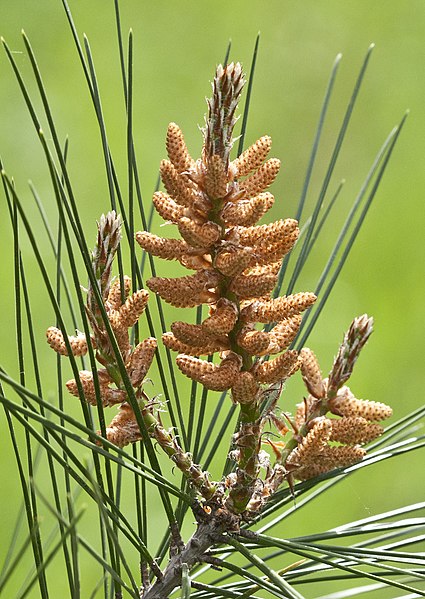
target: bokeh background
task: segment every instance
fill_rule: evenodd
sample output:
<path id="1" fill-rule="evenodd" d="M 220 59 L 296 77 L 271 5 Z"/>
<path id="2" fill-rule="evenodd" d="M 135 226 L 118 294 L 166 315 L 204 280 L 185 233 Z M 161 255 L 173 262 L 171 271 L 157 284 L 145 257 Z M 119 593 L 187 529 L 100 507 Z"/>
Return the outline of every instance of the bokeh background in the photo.
<path id="1" fill-rule="evenodd" d="M 273 155 L 282 159 L 283 169 L 273 188 L 277 201 L 269 218 L 293 216 L 301 189 L 321 104 L 332 64 L 339 51 L 343 55 L 308 197 L 307 215 L 316 198 L 357 73 L 371 41 L 376 45 L 329 192 L 333 192 L 342 177 L 347 181 L 335 212 L 298 284 L 296 290 L 313 290 L 341 225 L 382 142 L 407 109 L 411 111 L 369 215 L 329 301 L 309 341 L 327 371 L 343 332 L 354 316 L 367 312 L 375 317 L 376 330 L 357 367 L 351 386 L 359 396 L 392 404 L 396 420 L 424 403 L 424 321 L 425 139 L 425 6 L 422 0 L 375 2 L 363 0 L 294 1 L 274 0 L 264 3 L 253 0 L 202 2 L 191 0 L 181 2 L 122 0 L 121 13 L 124 33 L 131 27 L 134 35 L 134 136 L 144 199 L 147 206 L 156 182 L 159 162 L 165 155 L 164 140 L 167 123 L 175 120 L 182 128 L 192 154 L 196 156 L 201 146 L 200 130 L 215 65 L 223 60 L 229 39 L 233 40 L 230 59 L 241 61 L 248 70 L 258 30 L 261 35 L 246 144 L 267 133 L 273 137 Z M 26 79 L 37 107 L 39 102 L 20 31 L 24 28 L 38 58 L 60 136 L 70 136 L 69 166 L 87 238 L 95 240 L 95 221 L 109 206 L 99 132 L 73 41 L 60 0 L 0 0 L 0 29 Z M 358 473 L 326 497 L 290 519 L 280 534 L 291 536 L 319 530 L 419 501 L 424 492 L 423 456 L 409 454 Z M 4 52 L 0 54 L 0 155 L 30 215 L 45 259 L 54 274 L 54 262 L 28 187 L 29 179 L 35 185 L 53 225 L 56 221 L 55 202 L 42 151 Z M 124 192 L 126 188 L 126 125 L 112 0 L 69 1 L 80 36 L 86 32 L 94 57 L 110 144 Z M 14 376 L 18 376 L 13 323 L 12 236 L 4 196 L 0 201 L 0 364 Z M 54 396 L 54 356 L 44 344 L 44 331 L 54 320 L 29 243 L 23 234 L 22 247 L 30 288 L 46 396 Z M 5 421 L 1 415 L 0 564 L 5 553 L 20 502 L 20 488 Z M 287 388 L 285 410 L 301 399 L 302 387 L 295 382 Z M 60 596 L 65 583 L 58 563 L 56 589 Z M 160 274 L 173 272 L 169 264 L 157 262 Z M 168 310 L 167 321 L 183 317 Z M 183 391 L 189 387 L 178 374 Z M 152 514 L 153 523 L 163 516 Z"/>

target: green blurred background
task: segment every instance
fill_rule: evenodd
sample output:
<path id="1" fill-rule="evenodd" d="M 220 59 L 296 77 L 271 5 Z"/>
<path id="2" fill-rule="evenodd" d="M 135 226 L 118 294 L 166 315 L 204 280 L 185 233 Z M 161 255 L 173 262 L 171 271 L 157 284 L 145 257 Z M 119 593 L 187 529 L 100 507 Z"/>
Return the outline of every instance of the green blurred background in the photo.
<path id="1" fill-rule="evenodd" d="M 231 59 L 241 61 L 248 70 L 257 31 L 262 31 L 246 144 L 267 133 L 273 137 L 273 155 L 282 159 L 283 169 L 273 188 L 277 201 L 270 218 L 293 216 L 301 189 L 323 96 L 335 55 L 344 53 L 308 197 L 307 214 L 316 198 L 356 76 L 370 42 L 377 44 L 330 188 L 332 193 L 342 177 L 347 181 L 335 213 L 295 290 L 313 290 L 334 239 L 380 145 L 408 108 L 411 112 L 367 220 L 329 301 L 309 341 L 327 372 L 342 334 L 354 316 L 367 312 L 375 317 L 376 330 L 357 367 L 351 386 L 359 396 L 392 404 L 397 419 L 423 403 L 424 310 L 425 144 L 425 5 L 422 0 L 404 2 L 273 0 L 263 3 L 252 0 L 201 2 L 193 0 L 178 2 L 123 0 L 121 4 L 123 29 L 134 33 L 134 134 L 143 194 L 147 206 L 156 182 L 159 162 L 165 156 L 164 139 L 168 121 L 176 121 L 182 128 L 193 156 L 200 151 L 205 100 L 216 63 L 222 62 L 228 42 L 232 38 Z M 36 52 L 61 138 L 70 140 L 69 167 L 88 240 L 95 240 L 95 220 L 110 207 L 97 124 L 65 15 L 60 0 L 0 0 L 0 29 L 26 79 L 38 107 L 39 103 L 20 31 L 24 29 Z M 375 466 L 350 478 L 325 498 L 290 519 L 280 534 L 290 536 L 308 533 L 421 500 L 425 485 L 421 456 L 410 455 Z M 28 179 L 34 183 L 54 224 L 56 220 L 55 202 L 41 148 L 4 52 L 0 56 L 0 155 L 32 219 L 42 250 L 53 276 L 54 264 L 27 185 Z M 126 142 L 125 119 L 112 0 L 90 0 L 69 3 L 79 32 L 88 35 L 95 61 L 110 145 L 124 192 L 126 188 Z M 3 197 L 0 204 L 0 362 L 13 376 L 18 376 L 14 347 L 12 234 Z M 44 330 L 54 321 L 30 246 L 23 236 L 23 258 L 28 272 L 41 366 L 47 374 L 44 383 L 46 396 L 54 394 L 53 355 L 44 344 Z M 19 504 L 20 488 L 5 422 L 1 416 L 2 483 L 0 487 L 0 564 L 4 556 Z M 290 410 L 303 393 L 300 383 L 290 383 L 284 400 Z M 171 264 L 157 262 L 160 274 L 171 274 Z M 65 582 L 58 576 L 56 591 L 62 596 Z M 183 317 L 169 310 L 166 322 Z M 178 383 L 188 390 L 187 382 L 178 373 Z M 163 516 L 151 515 L 154 523 Z"/>

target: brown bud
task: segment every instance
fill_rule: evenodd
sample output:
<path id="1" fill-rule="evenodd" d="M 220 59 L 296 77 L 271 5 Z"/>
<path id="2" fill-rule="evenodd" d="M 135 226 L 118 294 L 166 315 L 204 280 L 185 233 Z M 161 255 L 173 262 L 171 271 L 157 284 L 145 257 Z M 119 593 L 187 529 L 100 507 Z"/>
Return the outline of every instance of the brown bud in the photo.
<path id="1" fill-rule="evenodd" d="M 362 348 L 369 338 L 373 330 L 373 320 L 365 314 L 354 319 L 345 335 L 334 362 L 333 367 L 329 375 L 328 384 L 328 396 L 333 398 L 337 391 L 350 377 L 357 359 Z"/>
<path id="2" fill-rule="evenodd" d="M 208 159 L 214 155 L 219 155 L 227 168 L 229 158 L 229 154 L 233 143 L 233 129 L 236 122 L 235 112 L 240 98 L 245 79 L 240 63 L 231 63 L 223 67 L 221 64 L 217 67 L 215 76 L 213 82 L 213 93 L 211 98 L 207 101 L 209 109 L 204 132 L 204 143 L 203 154 L 204 162 L 208 162 Z"/>

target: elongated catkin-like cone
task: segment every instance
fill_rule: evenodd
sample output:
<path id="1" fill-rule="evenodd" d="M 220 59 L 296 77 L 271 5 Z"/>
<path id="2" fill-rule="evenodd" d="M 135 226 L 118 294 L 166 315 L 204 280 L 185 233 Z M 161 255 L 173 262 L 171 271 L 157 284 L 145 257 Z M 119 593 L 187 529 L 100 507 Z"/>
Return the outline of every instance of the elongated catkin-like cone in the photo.
<path id="1" fill-rule="evenodd" d="M 240 244 L 252 246 L 256 244 L 266 242 L 267 245 L 275 244 L 287 238 L 292 233 L 298 229 L 298 223 L 296 220 L 288 218 L 289 219 L 282 219 L 269 224 L 246 227 L 237 226 L 232 233 L 239 236 Z"/>
<path id="2" fill-rule="evenodd" d="M 179 369 L 187 376 L 193 380 L 201 383 L 209 389 L 222 391 L 228 389 L 233 385 L 241 366 L 241 358 L 232 352 L 229 352 L 229 355 L 224 358 L 219 365 L 215 365 L 209 362 L 185 355 L 180 354 L 176 360 Z"/>
<path id="3" fill-rule="evenodd" d="M 274 201 L 274 196 L 270 193 L 266 192 L 258 195 L 248 200 L 245 200 L 234 203 L 228 203 L 221 213 L 223 219 L 227 225 L 239 225 L 248 226 L 255 225 L 260 219 L 273 205 Z"/>
<path id="4" fill-rule="evenodd" d="M 149 293 L 143 289 L 141 289 L 132 294 L 118 310 L 119 318 L 123 326 L 128 328 L 134 325 L 145 310 L 149 297 Z"/>
<path id="5" fill-rule="evenodd" d="M 169 160 L 162 160 L 160 166 L 160 172 L 163 183 L 167 192 L 177 203 L 187 207 L 193 206 L 196 196 L 194 191 L 187 176 L 180 174 Z"/>
<path id="6" fill-rule="evenodd" d="M 183 374 L 196 381 L 201 382 L 203 376 L 216 370 L 217 366 L 210 362 L 194 357 L 182 354 L 177 356 L 176 361 L 177 365 Z"/>
<path id="7" fill-rule="evenodd" d="M 306 466 L 295 470 L 293 474 L 296 479 L 301 480 L 307 480 L 325 473 L 335 468 L 347 467 L 361 461 L 367 452 L 364 448 L 357 446 L 340 446 L 338 447 L 326 447 L 322 455 L 318 456 L 318 461 L 313 462 Z"/>
<path id="8" fill-rule="evenodd" d="M 272 158 L 263 164 L 251 175 L 240 184 L 241 189 L 245 190 L 247 197 L 252 196 L 264 191 L 273 183 L 280 169 L 280 159 Z"/>
<path id="9" fill-rule="evenodd" d="M 240 370 L 242 364 L 242 360 L 240 356 L 230 351 L 229 353 L 221 362 L 214 371 L 207 374 L 202 377 L 201 382 L 207 389 L 219 391 L 224 391 L 232 387 L 235 382 Z"/>
<path id="10" fill-rule="evenodd" d="M 361 416 L 353 416 L 337 419 L 332 419 L 332 430 L 330 440 L 349 445 L 354 445 L 368 443 L 380 436 L 384 432 L 382 426 L 376 423 L 372 423 Z"/>
<path id="11" fill-rule="evenodd" d="M 181 234 L 185 241 L 194 248 L 208 248 L 219 239 L 220 233 L 219 226 L 216 224 L 209 221 L 201 225 L 200 225 L 191 219 L 186 217 L 181 217 L 178 222 L 178 227 Z"/>
<path id="12" fill-rule="evenodd" d="M 268 244 L 263 245 L 253 254 L 252 261 L 253 264 L 266 264 L 280 260 L 292 249 L 298 238 L 299 234 L 299 230 L 297 229 L 287 235 L 288 236 L 273 244 L 267 245 Z"/>
<path id="13" fill-rule="evenodd" d="M 236 304 L 225 298 L 220 298 L 216 304 L 215 309 L 210 316 L 203 321 L 201 326 L 203 331 L 208 334 L 221 336 L 230 332 L 236 323 L 238 316 L 238 310 Z"/>
<path id="14" fill-rule="evenodd" d="M 108 441 L 121 448 L 122 448 L 131 443 L 134 443 L 141 440 L 142 438 L 138 424 L 131 406 L 126 402 L 121 405 L 117 414 L 106 429 L 106 437 Z M 101 435 L 100 430 L 97 435 Z"/>
<path id="15" fill-rule="evenodd" d="M 276 299 L 256 301 L 252 303 L 241 311 L 241 317 L 246 322 L 255 322 L 268 323 L 282 320 L 301 313 L 309 307 L 315 302 L 316 296 L 310 292 L 303 292 L 295 294 L 276 298 Z"/>
<path id="16" fill-rule="evenodd" d="M 188 269 L 199 271 L 200 270 L 211 269 L 211 260 L 209 255 L 203 254 L 202 250 L 196 250 L 197 254 L 192 250 L 190 254 L 185 254 L 178 258 L 181 264 Z"/>
<path id="17" fill-rule="evenodd" d="M 256 380 L 261 383 L 274 383 L 280 380 L 284 380 L 290 377 L 300 367 L 301 362 L 296 351 L 288 350 L 288 351 L 271 360 L 259 363 L 253 367 L 252 372 Z"/>
<path id="18" fill-rule="evenodd" d="M 309 392 L 316 398 L 323 398 L 325 395 L 325 388 L 322 381 L 323 377 L 316 357 L 313 351 L 308 348 L 303 348 L 300 353 L 300 357 L 302 361 L 301 371 L 304 382 Z"/>
<path id="19" fill-rule="evenodd" d="M 149 337 L 138 344 L 133 351 L 131 355 L 130 362 L 127 369 L 132 386 L 137 387 L 141 385 L 148 371 L 153 359 L 155 351 L 157 347 L 157 342 L 155 338 Z"/>
<path id="20" fill-rule="evenodd" d="M 345 467 L 349 466 L 361 460 L 367 453 L 365 449 L 357 445 L 351 445 L 331 446 L 327 445 L 324 450 L 321 457 L 327 465 L 329 470 L 336 468 Z"/>
<path id="21" fill-rule="evenodd" d="M 49 327 L 46 332 L 47 343 L 60 355 L 67 356 L 68 353 L 62 333 L 57 327 Z M 88 350 L 86 337 L 82 332 L 75 336 L 68 336 L 68 340 L 71 347 L 72 354 L 77 357 L 85 355 Z"/>
<path id="22" fill-rule="evenodd" d="M 255 170 L 264 162 L 271 148 L 272 142 L 271 137 L 267 136 L 263 136 L 249 147 L 237 158 L 231 163 L 232 168 L 234 169 L 237 177 L 243 177 Z"/>
<path id="23" fill-rule="evenodd" d="M 322 418 L 317 421 L 313 427 L 297 446 L 289 455 L 286 461 L 287 466 L 307 466 L 317 461 L 319 456 L 323 453 L 331 436 L 332 426 L 331 420 L 326 418 Z"/>
<path id="24" fill-rule="evenodd" d="M 166 143 L 167 153 L 171 162 L 179 173 L 187 170 L 192 166 L 193 160 L 190 156 L 184 138 L 182 131 L 176 123 L 170 123 L 167 130 Z"/>
<path id="25" fill-rule="evenodd" d="M 201 325 L 191 324 L 181 321 L 177 321 L 171 324 L 171 330 L 175 337 L 183 343 L 188 345 L 197 346 L 204 342 L 213 340 L 216 337 L 206 334 Z M 179 352 L 182 353 L 187 353 L 185 352 Z"/>
<path id="26" fill-rule="evenodd" d="M 111 388 L 107 385 L 111 382 L 110 376 L 103 370 L 98 371 L 98 376 L 100 392 L 100 398 L 103 406 L 105 407 L 123 402 L 127 396 L 126 392 L 118 389 Z M 93 373 L 90 371 L 80 371 L 79 375 L 86 402 L 92 405 L 97 405 L 96 394 Z M 79 396 L 78 385 L 74 378 L 66 382 L 67 390 L 73 395 L 77 397 Z"/>
<path id="27" fill-rule="evenodd" d="M 228 344 L 221 343 L 217 341 L 205 339 L 203 343 L 199 339 L 199 345 L 195 346 L 184 343 L 178 339 L 171 332 L 167 332 L 162 335 L 162 340 L 165 346 L 174 351 L 192 356 L 210 355 L 223 350 L 228 349 Z"/>
<path id="28" fill-rule="evenodd" d="M 112 327 L 118 346 L 122 355 L 127 357 L 130 351 L 130 342 L 129 338 L 128 327 L 125 322 L 121 319 L 118 311 L 111 311 L 108 315 L 111 327 Z"/>
<path id="29" fill-rule="evenodd" d="M 237 294 L 241 299 L 245 299 L 261 297 L 270 293 L 276 285 L 277 279 L 277 274 L 269 273 L 265 273 L 257 275 L 240 275 L 234 278 L 230 286 L 231 291 Z"/>
<path id="30" fill-rule="evenodd" d="M 243 328 L 237 337 L 237 341 L 240 346 L 244 349 L 251 355 L 255 355 L 260 356 L 266 354 L 270 343 L 270 337 L 268 333 L 264 331 L 249 330 L 249 328 Z"/>
<path id="31" fill-rule="evenodd" d="M 215 298 L 212 294 L 208 293 L 208 289 L 217 285 L 219 279 L 217 274 L 209 271 L 198 271 L 196 274 L 174 279 L 170 278 L 154 277 L 148 280 L 147 284 L 150 289 L 158 294 L 169 303 L 177 307 L 193 307 L 202 303 L 207 303 Z"/>
<path id="32" fill-rule="evenodd" d="M 123 303 L 122 299 L 120 279 L 116 279 L 112 284 L 110 288 L 107 300 L 107 308 L 114 310 L 118 310 Z M 124 291 L 123 296 L 125 302 L 130 292 L 131 286 L 131 278 L 125 275 L 123 278 L 124 284 Z"/>
<path id="33" fill-rule="evenodd" d="M 334 414 L 347 417 L 352 416 L 360 416 L 369 421 L 377 421 L 389 418 L 392 414 L 392 409 L 384 403 L 366 400 L 357 399 L 348 389 L 347 387 L 342 387 L 336 397 L 328 401 L 328 406 L 331 412 Z"/>
<path id="34" fill-rule="evenodd" d="M 167 194 L 163 192 L 159 191 L 154 193 L 152 200 L 155 208 L 158 213 L 164 220 L 169 221 L 176 222 L 185 215 L 185 208 L 177 203 Z"/>
<path id="35" fill-rule="evenodd" d="M 227 174 L 225 165 L 222 159 L 219 155 L 213 155 L 207 160 L 205 179 L 205 191 L 211 199 L 223 198 L 227 192 Z"/>
<path id="36" fill-rule="evenodd" d="M 236 248 L 227 248 L 219 252 L 216 256 L 214 267 L 226 276 L 233 277 L 242 272 L 251 263 L 253 256 L 252 248 L 243 248 L 240 247 Z"/>
<path id="37" fill-rule="evenodd" d="M 148 232 L 136 232 L 136 240 L 142 249 L 155 256 L 168 260 L 178 259 L 189 252 L 190 248 L 184 240 L 178 239 L 169 239 L 163 238 Z"/>
<path id="38" fill-rule="evenodd" d="M 297 314 L 277 323 L 270 332 L 270 337 L 271 343 L 276 350 L 270 348 L 270 353 L 277 353 L 287 348 L 295 338 L 298 332 L 302 319 L 301 315 Z"/>

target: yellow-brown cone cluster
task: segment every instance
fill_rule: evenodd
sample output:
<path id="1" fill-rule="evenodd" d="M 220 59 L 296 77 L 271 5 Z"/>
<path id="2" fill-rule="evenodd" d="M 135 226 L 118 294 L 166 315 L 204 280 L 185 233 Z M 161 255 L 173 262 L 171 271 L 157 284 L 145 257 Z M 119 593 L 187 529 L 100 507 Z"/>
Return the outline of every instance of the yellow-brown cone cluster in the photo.
<path id="1" fill-rule="evenodd" d="M 273 182 L 279 170 L 280 160 L 267 158 L 271 145 L 271 137 L 263 136 L 232 162 L 229 157 L 233 143 L 232 132 L 236 121 L 235 111 L 245 80 L 239 63 L 217 68 L 204 131 L 204 145 L 201 159 L 195 161 L 190 156 L 181 131 L 174 122 L 168 126 L 166 145 L 169 159 L 161 162 L 161 175 L 166 191 L 154 193 L 153 204 L 161 217 L 177 226 L 182 239 L 166 239 L 147 232 L 138 232 L 135 237 L 142 248 L 158 257 L 177 260 L 196 274 L 175 278 L 154 277 L 146 282 L 149 288 L 175 307 L 192 307 L 203 304 L 210 305 L 209 315 L 199 326 L 176 321 L 162 339 L 166 346 L 180 353 L 176 363 L 184 374 L 212 390 L 232 389 L 233 401 L 246 403 L 255 399 L 260 383 L 272 383 L 287 378 L 300 366 L 296 352 L 289 352 L 264 362 L 254 362 L 256 357 L 277 354 L 286 350 L 296 335 L 301 321 L 300 314 L 314 303 L 316 297 L 311 293 L 300 293 L 284 298 L 270 299 L 270 293 L 275 287 L 282 259 L 292 248 L 299 234 L 297 222 L 292 219 L 283 219 L 267 225 L 255 225 L 274 203 L 273 195 L 266 190 Z M 196 357 L 220 352 L 220 363 L 212 364 Z M 256 323 L 277 323 L 269 332 L 257 330 Z"/>
<path id="2" fill-rule="evenodd" d="M 298 406 L 294 424 L 298 434 L 287 447 L 292 449 L 286 452 L 284 462 L 286 469 L 295 479 L 304 480 L 339 467 L 346 467 L 359 461 L 366 455 L 366 451 L 362 446 L 381 435 L 384 428 L 377 422 L 389 418 L 392 414 L 391 408 L 383 403 L 357 399 L 347 386 L 343 385 L 351 374 L 360 351 L 371 334 L 373 321 L 364 315 L 355 319 L 346 334 L 340 348 L 328 378 L 324 379 L 317 360 L 312 350 L 305 348 L 300 352 L 301 372 L 310 395 Z"/>
<path id="3" fill-rule="evenodd" d="M 147 305 L 149 294 L 144 290 L 138 290 L 131 294 L 131 279 L 126 276 L 111 283 L 111 273 L 112 265 L 121 237 L 121 220 L 114 211 L 102 216 L 98 224 L 98 238 L 96 247 L 92 255 L 92 266 L 103 307 L 112 330 L 128 376 L 137 398 L 141 397 L 141 387 L 152 362 L 157 345 L 156 339 L 151 337 L 136 344 L 130 342 L 129 329 L 138 322 Z M 68 391 L 78 398 L 82 389 L 86 402 L 95 406 L 99 400 L 104 407 L 121 404 L 120 411 L 106 430 L 108 440 L 122 447 L 127 444 L 140 439 L 140 432 L 135 415 L 127 402 L 128 398 L 108 332 L 99 305 L 99 299 L 94 291 L 93 286 L 89 284 L 87 296 L 87 312 L 89 323 L 93 331 L 88 342 L 83 332 L 73 336 L 67 336 L 67 344 L 62 333 L 57 327 L 49 327 L 46 333 L 48 344 L 59 354 L 65 356 L 69 355 L 68 347 L 73 355 L 77 357 L 87 354 L 89 342 L 95 351 L 96 358 L 103 365 L 95 373 L 85 370 L 79 371 L 79 380 L 71 379 L 66 384 Z"/>
<path id="4" fill-rule="evenodd" d="M 298 332 L 301 322 L 301 314 L 313 304 L 316 298 L 313 293 L 301 293 L 273 299 L 270 294 L 275 288 L 283 258 L 293 247 L 299 235 L 298 222 L 292 219 L 282 219 L 269 224 L 256 225 L 274 204 L 274 196 L 267 190 L 279 172 L 280 160 L 268 157 L 271 147 L 271 137 L 263 136 L 232 162 L 230 157 L 236 120 L 235 113 L 245 80 L 240 63 L 218 66 L 213 83 L 213 92 L 208 107 L 201 158 L 195 161 L 191 158 L 179 127 L 173 123 L 168 126 L 166 145 L 169 158 L 161 163 L 160 172 L 166 192 L 157 192 L 153 199 L 155 209 L 162 218 L 177 227 L 181 239 L 166 239 L 145 231 L 136 234 L 137 241 L 142 248 L 155 256 L 169 260 L 174 259 L 196 273 L 178 278 L 154 277 L 147 281 L 147 286 L 174 307 L 191 307 L 209 304 L 209 313 L 199 325 L 176 321 L 162 339 L 167 347 L 178 352 L 177 367 L 189 378 L 214 391 L 231 390 L 232 400 L 241 406 L 241 424 L 236 441 L 237 471 L 229 487 L 228 508 L 237 513 L 243 512 L 255 490 L 260 467 L 259 448 L 265 421 L 259 412 L 265 385 L 280 384 L 300 368 L 301 361 L 297 352 L 288 349 Z M 219 354 L 219 359 L 212 362 L 198 357 Z M 261 324 L 271 325 L 266 332 Z"/>

